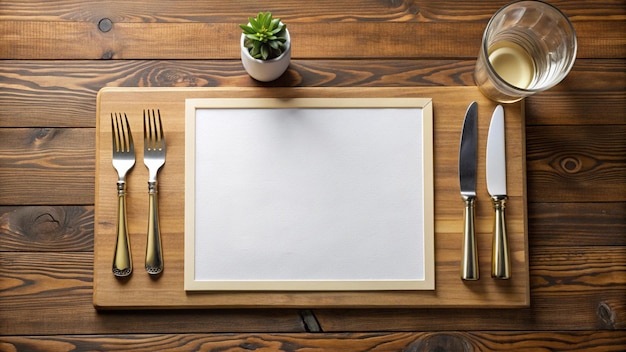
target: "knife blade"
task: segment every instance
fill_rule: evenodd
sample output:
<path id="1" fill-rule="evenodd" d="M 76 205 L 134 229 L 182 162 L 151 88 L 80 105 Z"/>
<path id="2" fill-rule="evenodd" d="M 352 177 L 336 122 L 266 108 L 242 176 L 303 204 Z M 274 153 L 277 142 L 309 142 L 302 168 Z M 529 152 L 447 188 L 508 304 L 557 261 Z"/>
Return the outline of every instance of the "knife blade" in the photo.
<path id="1" fill-rule="evenodd" d="M 459 177 L 461 196 L 464 202 L 465 207 L 464 212 L 464 227 L 462 257 L 461 268 L 461 278 L 464 280 L 479 280 L 479 272 L 477 246 L 475 236 L 474 214 L 476 195 L 477 161 L 477 139 L 478 135 L 477 114 L 477 102 L 472 102 L 469 106 L 466 112 L 461 135 L 459 151 Z"/>
<path id="2" fill-rule="evenodd" d="M 487 188 L 490 195 L 495 212 L 493 229 L 492 246 L 492 271 L 491 276 L 496 279 L 510 279 L 510 260 L 505 219 L 505 208 L 507 199 L 506 176 L 506 161 L 505 132 L 504 111 L 502 106 L 498 104 L 493 113 L 489 129 L 486 152 L 486 176 Z"/>

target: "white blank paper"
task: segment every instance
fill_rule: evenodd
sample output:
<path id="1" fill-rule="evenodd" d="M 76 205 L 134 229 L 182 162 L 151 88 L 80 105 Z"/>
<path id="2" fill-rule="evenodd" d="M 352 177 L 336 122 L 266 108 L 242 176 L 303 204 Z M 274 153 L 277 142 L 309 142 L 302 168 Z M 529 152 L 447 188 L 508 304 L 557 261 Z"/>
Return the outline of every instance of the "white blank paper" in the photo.
<path id="1" fill-rule="evenodd" d="M 423 171 L 422 110 L 418 108 L 209 108 L 195 110 L 195 205 L 194 280 L 213 282 L 279 282 L 301 281 L 314 282 L 355 281 L 404 281 L 423 280 L 425 276 L 422 177 Z"/>

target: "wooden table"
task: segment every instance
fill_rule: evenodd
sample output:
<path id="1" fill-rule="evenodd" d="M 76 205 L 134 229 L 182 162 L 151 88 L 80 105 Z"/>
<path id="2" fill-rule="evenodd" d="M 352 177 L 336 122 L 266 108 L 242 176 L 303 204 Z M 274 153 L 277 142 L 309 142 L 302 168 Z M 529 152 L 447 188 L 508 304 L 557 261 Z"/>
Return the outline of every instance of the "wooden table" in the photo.
<path id="1" fill-rule="evenodd" d="M 624 1 L 551 1 L 570 17 L 579 36 L 578 60 L 569 76 L 559 86 L 526 100 L 527 209 L 531 300 L 529 308 L 503 309 L 384 309 L 233 309 L 97 312 L 92 303 L 94 218 L 96 94 L 102 87 L 428 87 L 473 85 L 472 74 L 481 34 L 490 16 L 507 1 L 383 1 L 370 0 L 298 2 L 279 1 L 177 2 L 80 1 L 31 2 L 7 1 L 0 2 L 0 208 L 0 350 L 154 350 L 163 349 L 179 351 L 201 348 L 291 350 L 302 348 L 349 351 L 376 350 L 578 350 L 625 350 L 626 346 L 626 5 Z M 267 85 L 252 81 L 239 62 L 238 24 L 261 10 L 271 10 L 288 24 L 293 38 L 293 62 L 284 77 Z"/>

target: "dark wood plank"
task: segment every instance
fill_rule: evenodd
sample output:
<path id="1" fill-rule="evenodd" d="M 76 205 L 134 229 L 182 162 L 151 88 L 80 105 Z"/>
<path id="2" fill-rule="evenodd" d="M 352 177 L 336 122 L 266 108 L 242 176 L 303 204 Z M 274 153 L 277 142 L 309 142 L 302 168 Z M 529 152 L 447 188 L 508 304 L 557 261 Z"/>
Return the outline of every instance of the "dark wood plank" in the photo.
<path id="1" fill-rule="evenodd" d="M 261 85 L 248 77 L 238 60 L 216 61 L 186 61 L 182 60 L 164 61 L 5 61 L 0 69 L 0 81 L 8 87 L 0 91 L 0 127 L 95 127 L 95 103 L 97 92 L 103 87 L 199 87 L 222 86 L 250 87 Z M 590 60 L 578 59 L 569 77 L 557 87 L 529 98 L 526 103 L 527 125 L 582 124 L 626 124 L 626 59 L 614 60 Z M 408 60 L 293 60 L 288 72 L 280 80 L 263 86 L 345 87 L 349 86 L 370 87 L 399 86 L 473 86 L 474 60 Z"/>
<path id="2" fill-rule="evenodd" d="M 403 331 L 472 329 L 481 330 L 559 330 L 626 329 L 626 319 L 624 315 L 626 280 L 626 247 L 593 248 L 562 246 L 536 249 L 531 254 L 531 307 L 523 309 L 353 309 L 314 310 L 322 331 Z M 0 331 L 7 335 L 122 333 L 149 333 L 162 332 L 163 324 L 168 324 L 167 332 L 272 331 L 304 331 L 303 323 L 296 310 L 219 310 L 95 312 L 92 303 L 93 257 L 91 253 L 56 253 L 0 252 L 0 317 Z M 274 317 L 266 322 L 259 321 L 264 314 Z M 226 331 L 223 325 L 229 317 L 233 320 Z M 562 314 L 567 314 L 568 319 L 563 319 Z"/>
<path id="3" fill-rule="evenodd" d="M 291 22 L 393 21 L 410 22 L 417 21 L 438 22 L 488 20 L 493 13 L 509 1 L 503 0 L 492 0 L 476 2 L 461 2 L 453 0 L 430 1 L 414 0 L 381 1 L 377 0 L 320 0 L 302 5 L 296 1 L 279 2 L 270 0 L 259 0 L 252 3 L 246 0 L 236 0 L 220 3 L 189 0 L 167 1 L 152 1 L 147 9 L 122 0 L 110 0 L 105 3 L 95 0 L 87 0 L 76 2 L 69 0 L 60 0 L 51 5 L 48 1 L 28 1 L 27 3 L 3 1 L 0 5 L 0 17 L 9 20 L 24 20 L 65 22 L 70 21 L 97 23 L 103 17 L 111 19 L 116 22 L 221 22 L 240 22 L 243 16 L 261 11 L 270 10 Z M 626 8 L 621 0 L 600 1 L 568 0 L 555 0 L 550 2 L 557 6 L 575 21 L 582 20 L 599 19 L 616 21 L 626 16 Z"/>
<path id="4" fill-rule="evenodd" d="M 91 350 L 142 351 L 165 350 L 173 352 L 195 350 L 227 350 L 231 351 L 256 350 L 287 351 L 314 350 L 328 350 L 348 352 L 367 351 L 450 351 L 460 352 L 481 351 L 536 351 L 541 350 L 574 352 L 579 351 L 596 351 L 600 352 L 623 351 L 626 347 L 626 331 L 530 332 L 501 332 L 451 331 L 445 332 L 384 333 L 318 334 L 169 334 L 78 336 L 65 335 L 53 336 L 12 336 L 0 338 L 0 346 L 18 351 L 25 350 Z"/>
<path id="5" fill-rule="evenodd" d="M 528 233 L 531 250 L 536 247 L 567 246 L 573 243 L 582 246 L 626 246 L 626 202 L 600 202 L 598 203 L 529 203 L 528 208 Z"/>
<path id="6" fill-rule="evenodd" d="M 24 128 L 0 128 L 0 180 L 0 204 L 9 205 L 33 205 L 60 204 L 77 205 L 94 203 L 95 171 L 95 136 L 94 129 Z"/>
<path id="7" fill-rule="evenodd" d="M 485 18 L 501 5 L 493 1 L 486 5 L 478 6 L 474 4 L 458 6 L 460 11 L 449 11 L 452 6 L 448 0 L 436 3 L 424 1 L 395 1 L 359 0 L 344 1 L 322 0 L 299 6 L 294 2 L 280 2 L 265 0 L 251 2 L 244 0 L 237 0 L 217 4 L 213 2 L 196 2 L 192 0 L 180 0 L 173 3 L 164 1 L 152 1 L 150 8 L 141 8 L 124 1 L 111 1 L 106 4 L 96 1 L 91 0 L 78 3 L 68 1 L 58 1 L 57 6 L 46 6 L 45 2 L 31 2 L 22 6 L 9 3 L 0 8 L 0 15 L 11 20 L 21 20 L 67 22 L 69 21 L 97 23 L 103 16 L 117 22 L 228 22 L 239 23 L 260 11 L 272 11 L 286 21 L 292 22 L 313 21 L 335 22 L 348 21 L 405 21 L 465 19 L 474 19 L 481 16 Z M 605 12 L 609 9 L 601 6 L 601 12 Z"/>
<path id="8" fill-rule="evenodd" d="M 5 21 L 0 23 L 0 37 L 8 38 L 0 43 L 0 59 L 31 59 L 35 58 L 62 59 L 235 59 L 240 57 L 239 39 L 242 32 L 236 23 L 114 23 L 111 31 L 103 33 L 90 22 L 51 22 Z M 430 57 L 434 49 L 440 56 L 459 57 L 476 57 L 484 24 L 471 22 L 465 24 L 435 23 L 374 23 L 337 22 L 333 23 L 298 23 L 288 24 L 292 39 L 292 55 L 293 59 L 314 58 L 331 58 Z M 459 30 L 473 33 L 473 41 L 460 40 L 457 34 Z M 220 45 L 214 45 L 212 38 L 215 33 L 220 33 Z M 361 42 L 366 38 L 368 45 L 352 45 L 356 42 Z M 421 38 L 422 45 L 414 45 L 416 38 Z M 328 33 L 322 41 L 318 33 Z"/>
<path id="9" fill-rule="evenodd" d="M 532 248 L 530 267 L 532 269 L 531 280 L 532 293 L 537 297 L 542 293 L 566 296 L 575 292 L 584 292 L 591 289 L 592 291 L 601 287 L 605 293 L 621 293 L 626 292 L 626 251 L 626 247 L 614 245 L 610 247 L 601 246 L 595 247 L 575 247 L 569 246 Z M 626 303 L 626 295 L 621 302 Z M 626 320 L 619 323 L 626 324 Z"/>
<path id="10" fill-rule="evenodd" d="M 579 202 L 584 201 L 607 202 L 623 202 L 626 198 L 626 138 L 626 124 L 618 125 L 587 126 L 583 127 L 573 126 L 527 126 L 526 141 L 528 202 Z"/>
<path id="11" fill-rule="evenodd" d="M 526 121 L 528 125 L 573 125 L 626 124 L 626 107 L 623 103 L 626 99 L 626 62 L 622 60 L 584 60 L 578 59 L 569 75 L 559 84 L 550 90 L 532 96 L 526 100 Z"/>
<path id="12" fill-rule="evenodd" d="M 58 22 L 2 21 L 0 25 L 0 37 L 5 38 L 0 43 L 0 59 L 233 59 L 240 58 L 239 40 L 241 33 L 237 23 L 157 23 L 153 22 L 137 23 L 113 23 L 111 31 L 101 32 L 95 24 L 87 22 Z M 485 26 L 485 22 L 427 22 L 423 23 L 407 22 L 341 22 L 319 23 L 304 22 L 288 24 L 292 39 L 292 55 L 293 59 L 394 58 L 432 58 L 434 54 L 441 58 L 457 58 L 472 59 L 476 58 Z M 579 45 L 577 58 L 626 58 L 626 46 L 618 44 L 626 42 L 626 21 L 584 21 L 575 23 Z M 220 45 L 214 45 L 215 32 L 220 34 Z"/>
<path id="13" fill-rule="evenodd" d="M 4 251 L 41 251 L 62 252 L 93 251 L 94 210 L 93 206 L 0 206 L 0 247 Z"/>

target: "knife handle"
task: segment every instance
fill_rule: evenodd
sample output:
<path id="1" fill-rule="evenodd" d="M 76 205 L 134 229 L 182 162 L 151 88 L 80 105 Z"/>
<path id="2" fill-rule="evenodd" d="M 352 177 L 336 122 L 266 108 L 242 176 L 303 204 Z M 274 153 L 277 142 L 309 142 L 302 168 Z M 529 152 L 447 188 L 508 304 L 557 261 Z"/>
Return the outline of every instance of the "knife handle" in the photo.
<path id="1" fill-rule="evenodd" d="M 496 279 L 509 279 L 511 275 L 510 272 L 510 260 L 506 230 L 505 215 L 505 209 L 507 198 L 507 196 L 493 196 L 492 199 L 493 206 L 495 210 L 495 216 L 493 229 L 492 250 L 492 277 Z"/>
<path id="2" fill-rule="evenodd" d="M 479 272 L 477 246 L 475 236 L 475 218 L 474 214 L 475 206 L 475 196 L 468 196 L 462 195 L 465 204 L 464 219 L 464 231 L 463 248 L 461 268 L 461 278 L 464 280 L 479 280 Z"/>
<path id="3" fill-rule="evenodd" d="M 127 219 L 126 212 L 126 186 L 125 182 L 117 182 L 118 196 L 117 218 L 116 237 L 116 242 L 112 268 L 113 273 L 117 277 L 124 277 L 129 276 L 132 272 L 132 263 Z"/>

